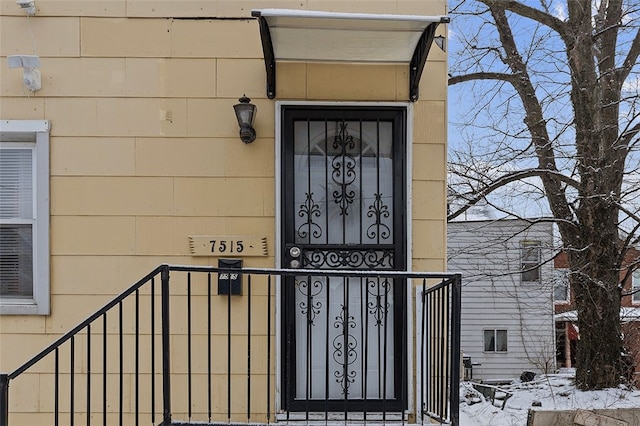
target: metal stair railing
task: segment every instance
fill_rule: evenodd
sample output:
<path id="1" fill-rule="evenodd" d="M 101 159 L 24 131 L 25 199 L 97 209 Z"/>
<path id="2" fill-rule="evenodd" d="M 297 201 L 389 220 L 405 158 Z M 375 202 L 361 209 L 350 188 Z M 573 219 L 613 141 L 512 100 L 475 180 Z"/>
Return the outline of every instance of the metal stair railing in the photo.
<path id="1" fill-rule="evenodd" d="M 419 422 L 428 423 L 429 418 L 458 426 L 458 389 L 460 370 L 460 274 L 365 270 L 295 270 L 250 268 L 234 269 L 163 264 L 159 266 L 15 370 L 7 374 L 0 374 L 0 426 L 9 426 L 10 389 L 29 386 L 30 380 L 21 381 L 25 376 L 38 375 L 38 389 L 28 389 L 39 400 L 36 414 L 49 416 L 41 424 L 161 425 L 186 424 L 193 422 L 214 424 L 235 422 L 268 424 L 276 421 L 275 412 L 277 406 L 281 416 L 291 417 L 287 407 L 276 401 L 276 360 L 272 357 L 275 347 L 275 286 L 279 278 L 287 276 L 313 276 L 345 280 L 370 277 L 411 281 L 415 288 L 423 288 L 416 302 L 421 313 L 416 338 L 419 354 L 419 377 L 409 378 L 409 384 L 415 383 Z M 241 272 L 245 290 L 243 297 L 227 295 L 214 297 L 214 280 L 230 272 Z M 53 388 L 53 399 L 43 396 L 48 385 Z M 384 422 L 389 413 L 384 410 L 380 415 Z M 409 417 L 404 410 L 401 415 L 403 422 Z M 347 421 L 350 414 L 345 411 L 343 420 Z M 177 273 L 169 285 L 171 272 Z M 172 423 L 173 416 L 183 422 Z"/>
<path id="2" fill-rule="evenodd" d="M 119 424 L 123 424 L 124 411 L 124 397 L 125 389 L 123 380 L 124 366 L 124 337 L 123 304 L 132 294 L 135 299 L 135 345 L 134 353 L 136 369 L 133 373 L 135 377 L 135 382 L 139 385 L 140 337 L 139 329 L 140 311 L 139 303 L 141 290 L 146 285 L 150 287 L 149 292 L 151 319 L 150 347 L 152 355 L 156 342 L 155 322 L 156 298 L 156 283 L 159 275 L 161 280 L 162 318 L 161 328 L 162 346 L 168 348 L 168 313 L 164 301 L 168 299 L 168 265 L 161 265 L 134 284 L 22 365 L 10 373 L 0 375 L 0 426 L 9 426 L 9 384 L 38 363 L 46 361 L 48 357 L 53 357 L 54 370 L 53 391 L 53 424 L 57 425 L 61 422 L 62 413 L 60 402 L 61 376 L 68 376 L 69 382 L 68 415 L 70 424 L 74 424 L 76 412 L 76 375 L 82 374 L 76 370 L 76 341 L 83 337 L 86 348 L 85 369 L 85 413 L 87 426 L 91 421 L 92 405 L 94 401 L 92 397 L 93 380 L 96 375 L 101 376 L 102 404 L 101 416 L 102 424 L 106 425 L 108 416 L 118 416 Z M 114 335 L 119 344 L 117 392 L 118 408 L 115 412 L 109 412 L 107 394 L 110 373 L 108 369 L 110 345 Z M 92 355 L 92 342 L 96 341 L 98 325 L 102 325 L 101 343 L 102 355 L 102 365 L 99 371 L 91 371 L 95 366 L 95 351 Z M 156 374 L 150 374 L 151 407 L 150 411 L 151 423 L 155 422 L 157 413 L 155 408 Z M 108 317 L 115 312 L 118 318 L 116 333 L 109 333 Z M 63 350 L 68 346 L 69 370 L 64 372 L 60 361 Z M 136 385 L 135 403 L 135 424 L 139 424 L 139 408 L 140 387 Z M 152 371 L 155 370 L 156 358 L 153 354 L 151 358 Z M 170 407 L 165 406 L 164 413 L 170 413 Z M 170 386 L 168 382 L 162 383 L 166 386 Z"/>

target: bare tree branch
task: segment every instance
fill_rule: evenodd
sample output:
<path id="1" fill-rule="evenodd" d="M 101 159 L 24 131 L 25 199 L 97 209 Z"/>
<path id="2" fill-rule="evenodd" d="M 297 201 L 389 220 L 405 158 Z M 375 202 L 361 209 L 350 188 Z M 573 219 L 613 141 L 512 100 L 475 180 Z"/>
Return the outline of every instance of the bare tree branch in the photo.
<path id="1" fill-rule="evenodd" d="M 624 61 L 622 66 L 619 71 L 620 75 L 620 81 L 625 81 L 629 75 L 634 66 L 638 65 L 638 59 L 640 55 L 640 28 L 634 38 L 631 46 Z"/>
<path id="2" fill-rule="evenodd" d="M 514 86 L 519 95 L 526 112 L 525 121 L 530 132 L 535 149 L 539 164 L 539 168 L 557 171 L 556 156 L 547 130 L 543 112 L 524 61 L 518 50 L 515 40 L 504 10 L 494 6 L 496 2 L 491 0 L 489 6 L 503 47 L 506 53 L 506 62 L 512 72 L 520 77 L 515 82 Z M 553 212 L 556 217 L 571 220 L 572 214 L 563 188 L 553 174 L 546 174 L 541 176 Z M 536 15 L 545 14 L 537 10 Z M 515 2 L 509 2 L 512 8 Z M 523 6 L 526 11 L 530 9 Z"/>
<path id="3" fill-rule="evenodd" d="M 621 134 L 619 138 L 621 143 L 625 145 L 625 146 L 629 146 L 631 144 L 631 140 L 640 133 L 640 123 L 638 123 L 627 129 L 625 129 Z"/>
<path id="4" fill-rule="evenodd" d="M 512 74 L 492 72 L 478 72 L 455 76 L 449 77 L 448 84 L 449 86 L 465 82 L 476 80 L 498 80 L 507 82 L 514 83 L 517 77 Z"/>
<path id="5" fill-rule="evenodd" d="M 564 22 L 548 13 L 542 11 L 513 0 L 478 0 L 490 7 L 497 4 L 499 7 L 540 23 L 552 29 L 558 33 L 561 34 L 566 32 L 566 25 Z"/>
<path id="6" fill-rule="evenodd" d="M 474 196 L 467 200 L 466 204 L 456 211 L 447 216 L 447 220 L 452 220 L 459 216 L 466 211 L 472 206 L 476 204 L 494 191 L 510 183 L 522 180 L 531 177 L 541 177 L 547 175 L 552 175 L 559 180 L 572 187 L 579 187 L 579 183 L 576 181 L 556 171 L 541 169 L 531 169 L 527 170 L 519 170 L 515 172 L 507 174 L 493 180 L 482 188 L 474 190 Z"/>

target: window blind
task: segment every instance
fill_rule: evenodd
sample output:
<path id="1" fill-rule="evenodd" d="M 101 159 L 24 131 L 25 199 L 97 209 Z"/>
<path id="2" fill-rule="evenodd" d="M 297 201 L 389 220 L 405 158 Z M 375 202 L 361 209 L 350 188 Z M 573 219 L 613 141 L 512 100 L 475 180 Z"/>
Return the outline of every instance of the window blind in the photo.
<path id="1" fill-rule="evenodd" d="M 33 219 L 33 182 L 32 159 L 33 150 L 29 149 L 0 149 L 0 218 L 5 219 Z"/>
<path id="2" fill-rule="evenodd" d="M 33 222 L 34 216 L 33 195 L 33 150 L 29 148 L 2 148 L 0 152 L 0 297 L 33 297 Z"/>

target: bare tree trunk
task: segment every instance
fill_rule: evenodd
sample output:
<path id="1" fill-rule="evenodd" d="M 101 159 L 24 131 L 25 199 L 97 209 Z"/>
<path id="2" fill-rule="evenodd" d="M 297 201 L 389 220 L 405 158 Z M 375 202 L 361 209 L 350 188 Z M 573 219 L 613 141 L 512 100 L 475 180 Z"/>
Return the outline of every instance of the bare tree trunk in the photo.
<path id="1" fill-rule="evenodd" d="M 571 287 L 574 292 L 578 317 L 579 339 L 577 343 L 576 360 L 576 384 L 580 389 L 599 389 L 617 386 L 624 378 L 620 356 L 623 348 L 620 327 L 620 308 L 619 269 L 607 266 L 614 265 L 619 261 L 614 239 L 609 242 L 602 240 L 602 244 L 581 250 L 569 250 L 569 262 L 572 272 L 570 277 Z M 597 233 L 596 227 L 592 230 Z"/>

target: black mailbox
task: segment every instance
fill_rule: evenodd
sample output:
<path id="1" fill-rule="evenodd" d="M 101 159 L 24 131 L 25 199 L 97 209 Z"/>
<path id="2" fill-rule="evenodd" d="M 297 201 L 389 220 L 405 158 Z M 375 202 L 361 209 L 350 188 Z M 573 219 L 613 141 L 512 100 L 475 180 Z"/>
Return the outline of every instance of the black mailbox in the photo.
<path id="1" fill-rule="evenodd" d="M 223 269 L 218 272 L 218 295 L 242 295 L 242 275 L 240 271 L 242 267 L 242 259 L 218 259 L 218 268 Z M 233 269 L 238 269 L 238 272 L 233 271 Z"/>

